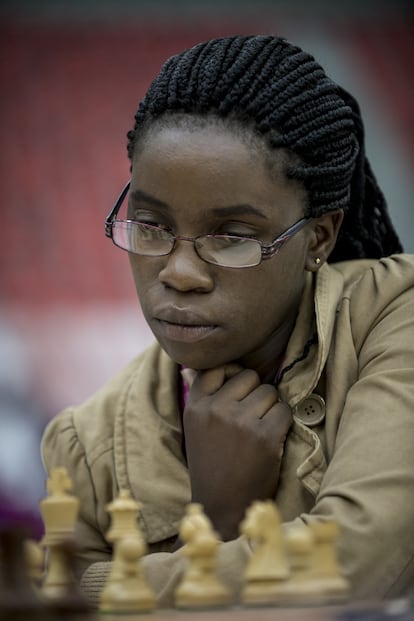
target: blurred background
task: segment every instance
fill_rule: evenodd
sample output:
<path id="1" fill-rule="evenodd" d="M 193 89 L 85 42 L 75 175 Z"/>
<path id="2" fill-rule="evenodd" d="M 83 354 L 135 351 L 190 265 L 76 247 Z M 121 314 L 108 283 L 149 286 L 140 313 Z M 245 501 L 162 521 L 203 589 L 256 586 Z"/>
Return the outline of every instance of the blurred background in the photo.
<path id="1" fill-rule="evenodd" d="M 128 267 L 127 255 L 116 249 L 104 235 L 103 221 L 130 172 L 126 153 L 126 135 L 140 99 L 167 56 L 209 37 L 239 33 L 274 33 L 283 35 L 313 53 L 330 75 L 359 99 L 366 125 L 368 153 L 406 251 L 414 252 L 413 170 L 414 166 L 414 27 L 412 3 L 395 0 L 300 1 L 186 0 L 67 0 L 4 1 L 0 3 L 0 59 L 2 144 L 0 160 L 1 227 L 0 234 L 0 483 L 31 503 L 44 492 L 43 474 L 38 453 L 39 436 L 48 419 L 66 406 L 84 400 L 153 339 L 142 319 Z"/>

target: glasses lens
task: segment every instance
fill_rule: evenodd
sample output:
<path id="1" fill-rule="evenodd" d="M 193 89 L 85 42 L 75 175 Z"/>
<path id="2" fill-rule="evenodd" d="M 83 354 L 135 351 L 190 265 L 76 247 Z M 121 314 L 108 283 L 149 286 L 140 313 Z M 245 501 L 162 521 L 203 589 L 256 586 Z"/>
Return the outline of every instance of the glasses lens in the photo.
<path id="1" fill-rule="evenodd" d="M 251 239 L 228 236 L 220 236 L 208 235 L 197 238 L 196 243 L 196 248 L 201 258 L 208 262 L 225 267 L 250 267 L 258 265 L 261 261 L 261 247 L 259 242 Z"/>
<path id="2" fill-rule="evenodd" d="M 127 221 L 117 220 L 113 222 L 112 233 L 113 240 L 116 245 L 123 249 L 136 254 L 151 256 L 156 256 L 167 255 L 171 250 L 173 246 L 173 239 L 169 233 L 160 228 L 132 221 Z"/>

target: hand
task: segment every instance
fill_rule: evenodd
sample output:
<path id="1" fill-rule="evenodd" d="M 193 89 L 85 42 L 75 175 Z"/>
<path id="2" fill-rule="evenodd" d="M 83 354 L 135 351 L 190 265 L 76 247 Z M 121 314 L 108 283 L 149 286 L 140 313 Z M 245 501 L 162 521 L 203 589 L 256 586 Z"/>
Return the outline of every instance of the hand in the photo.
<path id="1" fill-rule="evenodd" d="M 193 502 L 200 502 L 223 540 L 233 539 L 239 535 L 239 525 L 248 507 L 256 499 L 273 499 L 276 493 L 286 437 L 292 421 L 292 414 L 289 406 L 279 401 L 277 391 L 273 385 L 261 384 L 258 373 L 233 364 L 198 372 L 192 385 L 184 412 L 183 419 L 187 458 L 191 484 Z"/>

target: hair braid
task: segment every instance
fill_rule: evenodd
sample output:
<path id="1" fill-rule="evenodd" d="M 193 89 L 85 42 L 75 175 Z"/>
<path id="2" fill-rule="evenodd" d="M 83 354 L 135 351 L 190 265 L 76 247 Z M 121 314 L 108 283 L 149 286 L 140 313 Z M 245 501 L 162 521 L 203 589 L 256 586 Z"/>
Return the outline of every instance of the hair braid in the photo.
<path id="1" fill-rule="evenodd" d="M 322 68 L 311 55 L 281 38 L 268 35 L 263 36 L 237 36 L 214 39 L 198 45 L 172 57 L 166 62 L 141 102 L 135 117 L 135 127 L 128 134 L 128 154 L 132 161 L 135 146 L 154 119 L 178 112 L 187 113 L 189 117 L 225 118 L 251 129 L 265 138 L 271 149 L 285 148 L 297 156 L 287 172 L 289 176 L 302 182 L 308 193 L 308 215 L 315 217 L 338 208 L 344 209 L 345 216 L 336 245 L 330 257 L 332 262 L 346 259 L 383 256 L 403 250 L 390 220 L 384 196 L 378 186 L 365 154 L 364 129 L 359 108 L 354 98 L 327 77 Z"/>

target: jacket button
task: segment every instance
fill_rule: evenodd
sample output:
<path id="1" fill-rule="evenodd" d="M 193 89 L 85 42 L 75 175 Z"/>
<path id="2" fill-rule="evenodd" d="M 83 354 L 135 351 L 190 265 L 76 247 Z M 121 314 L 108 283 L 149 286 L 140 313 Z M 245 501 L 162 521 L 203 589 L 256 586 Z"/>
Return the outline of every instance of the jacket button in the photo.
<path id="1" fill-rule="evenodd" d="M 309 427 L 315 426 L 321 423 L 325 417 L 325 402 L 322 397 L 314 393 L 313 393 L 296 406 L 294 410 L 294 416 L 302 423 Z"/>

